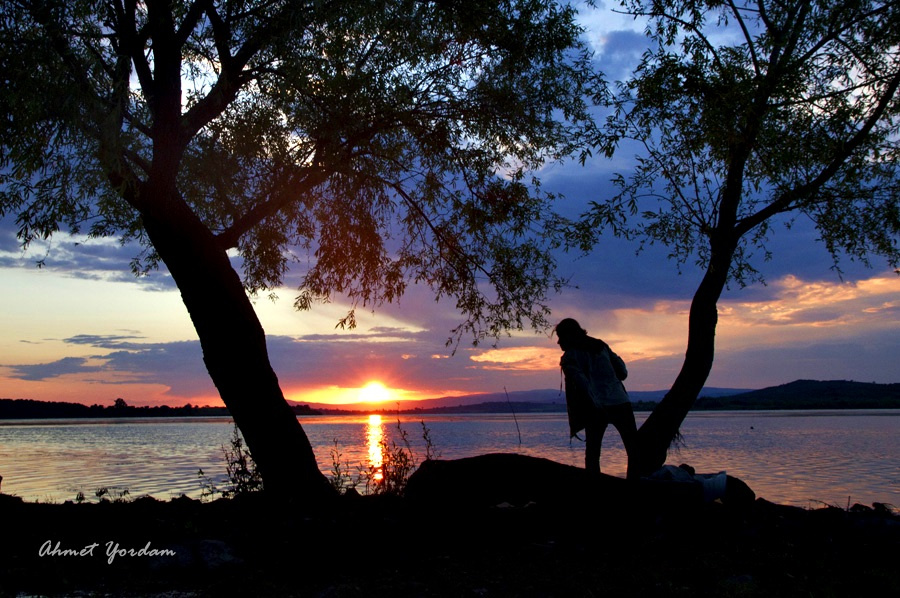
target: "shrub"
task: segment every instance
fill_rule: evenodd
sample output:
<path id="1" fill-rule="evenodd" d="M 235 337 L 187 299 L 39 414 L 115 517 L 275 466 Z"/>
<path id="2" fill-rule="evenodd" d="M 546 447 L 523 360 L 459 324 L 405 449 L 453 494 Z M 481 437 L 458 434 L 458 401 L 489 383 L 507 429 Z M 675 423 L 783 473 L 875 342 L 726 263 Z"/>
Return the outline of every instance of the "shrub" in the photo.
<path id="1" fill-rule="evenodd" d="M 384 495 L 402 495 L 409 478 L 418 467 L 415 454 L 410 443 L 408 433 L 402 426 L 398 418 L 396 427 L 399 443 L 393 437 L 389 442 L 383 437 L 380 442 L 382 461 L 380 467 L 370 463 L 366 468 L 361 467 L 357 483 L 364 483 L 365 494 Z M 436 452 L 430 434 L 430 430 L 422 420 L 422 436 L 425 442 L 425 460 L 429 460 L 439 456 Z"/>
<path id="2" fill-rule="evenodd" d="M 234 425 L 230 446 L 221 445 L 226 464 L 227 487 L 222 489 L 209 477 L 205 475 L 202 469 L 198 469 L 198 476 L 201 481 L 201 501 L 214 498 L 216 494 L 220 494 L 223 498 L 231 498 L 249 493 L 263 490 L 263 481 L 257 466 L 245 444 L 237 425 Z"/>
<path id="3" fill-rule="evenodd" d="M 339 493 L 343 493 L 349 489 L 355 489 L 359 482 L 359 477 L 355 481 L 349 471 L 349 464 L 342 460 L 343 455 L 340 450 L 338 441 L 335 437 L 330 453 L 332 462 L 331 475 L 329 479 L 331 484 Z"/>

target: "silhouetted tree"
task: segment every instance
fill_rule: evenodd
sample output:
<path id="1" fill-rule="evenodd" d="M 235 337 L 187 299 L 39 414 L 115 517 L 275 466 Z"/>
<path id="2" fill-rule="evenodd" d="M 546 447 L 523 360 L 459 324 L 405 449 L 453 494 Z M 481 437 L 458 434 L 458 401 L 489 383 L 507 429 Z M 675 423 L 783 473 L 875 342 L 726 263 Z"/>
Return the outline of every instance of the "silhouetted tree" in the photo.
<path id="1" fill-rule="evenodd" d="M 411 281 L 430 286 L 438 297 L 454 297 L 464 321 L 451 335 L 479 338 L 513 328 L 545 325 L 544 293 L 556 283 L 546 237 L 532 233 L 544 227 L 549 196 L 537 192 L 527 174 L 546 160 L 565 154 L 579 139 L 577 126 L 586 116 L 583 92 L 595 84 L 571 9 L 546 0 L 193 0 L 1 0 L 0 5 L 0 107 L 0 216 L 16 216 L 23 245 L 61 230 L 137 242 L 144 248 L 130 266 L 140 275 L 163 261 L 178 287 L 201 342 L 205 366 L 258 463 L 269 492 L 324 495 L 330 492 L 304 433 L 285 400 L 268 358 L 264 333 L 247 295 L 276 288 L 293 262 L 307 263 L 296 304 L 300 309 L 339 293 L 356 306 L 374 307 L 399 297 Z M 353 326 L 353 311 L 340 323 Z"/>
<path id="2" fill-rule="evenodd" d="M 898 195 L 898 86 L 900 82 L 900 3 L 893 1 L 837 0 L 756 0 L 657 1 L 631 0 L 622 3 L 627 12 L 647 20 L 647 34 L 652 44 L 631 79 L 622 83 L 612 103 L 613 111 L 595 145 L 611 154 L 624 139 L 643 147 L 634 172 L 615 179 L 622 191 L 609 201 L 594 203 L 573 240 L 588 250 L 603 230 L 644 242 L 665 244 L 681 263 L 693 258 L 706 271 L 691 303 L 686 358 L 673 386 L 639 430 L 644 472 L 663 465 L 670 445 L 709 375 L 713 362 L 718 298 L 729 280 L 743 286 L 759 277 L 750 260 L 755 250 L 768 257 L 765 244 L 775 222 L 789 225 L 799 215 L 811 219 L 835 261 L 841 252 L 868 264 L 872 255 L 884 256 L 896 267 L 900 226 Z"/>

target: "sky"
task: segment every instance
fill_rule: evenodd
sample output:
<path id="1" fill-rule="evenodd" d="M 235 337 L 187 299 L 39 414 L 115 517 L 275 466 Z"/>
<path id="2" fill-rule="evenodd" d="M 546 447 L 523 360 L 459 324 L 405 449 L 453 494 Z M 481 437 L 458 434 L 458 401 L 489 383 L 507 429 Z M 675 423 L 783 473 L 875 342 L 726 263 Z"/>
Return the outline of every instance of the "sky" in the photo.
<path id="1" fill-rule="evenodd" d="M 200 345 L 179 295 L 165 269 L 136 280 L 128 269 L 136 250 L 111 239 L 77 239 L 62 233 L 23 252 L 16 239 L 14 218 L 0 221 L 0 397 L 110 405 L 121 396 L 129 405 L 221 405 L 203 365 Z M 446 347 L 445 341 L 460 319 L 451 302 L 436 302 L 427 289 L 412 287 L 396 304 L 357 314 L 359 326 L 352 331 L 334 328 L 349 307 L 339 299 L 302 313 L 293 310 L 294 288 L 278 289 L 278 300 L 257 297 L 254 304 L 267 335 L 270 357 L 287 399 L 297 402 L 355 403 L 368 382 L 379 381 L 387 388 L 386 401 L 560 387 L 559 349 L 549 333 L 518 332 L 491 345 Z M 790 231 L 779 227 L 769 242 L 773 260 L 757 264 L 768 284 L 728 289 L 719 304 L 716 357 L 708 386 L 736 388 L 762 388 L 801 379 L 900 382 L 897 354 L 900 325 L 900 277 L 882 261 L 870 269 L 844 259 L 840 277 L 811 223 L 799 219 Z M 628 389 L 638 391 L 663 390 L 672 384 L 683 360 L 687 333 L 687 309 L 702 272 L 689 264 L 679 269 L 662 248 L 652 247 L 637 255 L 635 243 L 605 237 L 590 255 L 560 254 L 561 273 L 570 276 L 570 286 L 551 298 L 552 321 L 574 316 L 591 335 L 605 339 L 629 364 Z M 541 174 L 544 190 L 564 194 L 560 210 L 575 214 L 610 190 L 611 173 L 627 170 L 631 156 L 623 153 L 613 158 L 549 165 Z M 600 4 L 582 17 L 602 69 L 610 80 L 626 76 L 645 46 L 640 25 Z"/>

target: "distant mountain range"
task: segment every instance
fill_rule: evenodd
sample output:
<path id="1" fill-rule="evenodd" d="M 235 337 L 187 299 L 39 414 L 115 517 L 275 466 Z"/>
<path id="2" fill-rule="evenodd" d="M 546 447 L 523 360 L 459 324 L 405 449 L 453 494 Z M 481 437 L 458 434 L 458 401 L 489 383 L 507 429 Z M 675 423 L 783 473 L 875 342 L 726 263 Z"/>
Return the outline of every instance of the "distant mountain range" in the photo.
<path id="1" fill-rule="evenodd" d="M 787 384 L 755 390 L 719 388 L 704 388 L 693 409 L 699 411 L 720 410 L 848 409 L 900 409 L 900 383 L 883 384 L 848 381 L 824 381 L 798 380 Z M 290 403 L 297 415 L 340 414 L 357 411 L 397 413 L 488 413 L 565 412 L 565 395 L 557 389 L 478 394 L 376 405 L 368 404 L 343 405 L 338 408 L 333 405 Z M 0 399 L 0 419 L 70 418 L 227 416 L 229 411 L 223 407 L 168 407 L 131 407 L 124 403 L 114 406 L 86 405 L 61 402 L 50 402 L 20 399 Z M 629 392 L 636 410 L 651 410 L 667 391 Z"/>
<path id="2" fill-rule="evenodd" d="M 724 410 L 831 409 L 900 408 L 900 384 L 883 384 L 846 381 L 821 381 L 800 380 L 786 384 L 757 390 L 705 387 L 695 405 L 693 410 Z M 556 388 L 504 393 L 489 393 L 440 398 L 417 401 L 404 401 L 381 405 L 361 404 L 336 406 L 320 404 L 309 404 L 313 410 L 328 413 L 340 413 L 348 411 L 369 411 L 430 413 L 565 412 L 565 394 Z M 669 391 L 628 391 L 636 411 L 650 411 Z"/>
<path id="3" fill-rule="evenodd" d="M 716 397 L 708 396 L 699 398 L 694 409 L 704 410 L 779 409 L 855 409 L 900 408 L 900 383 L 886 384 L 856 382 L 852 381 L 828 381 L 799 380 L 783 385 L 750 391 L 725 397 Z"/>
<path id="4" fill-rule="evenodd" d="M 504 405 L 503 411 L 508 411 L 509 404 L 526 406 L 524 410 L 533 411 L 553 411 L 546 406 L 558 405 L 565 411 L 565 394 L 559 389 L 538 389 L 532 390 L 473 394 L 411 401 L 396 401 L 383 404 L 386 411 L 408 410 L 450 412 L 457 409 L 462 409 L 471 412 L 470 408 L 475 408 L 479 412 L 483 411 L 483 405 Z M 339 410 L 369 410 L 381 408 L 381 405 L 359 403 L 336 406 L 331 404 L 307 403 L 312 409 L 330 411 Z M 633 403 L 651 405 L 661 400 L 667 391 L 628 391 Z M 747 389 L 712 388 L 704 388 L 703 396 L 718 397 L 747 392 Z"/>

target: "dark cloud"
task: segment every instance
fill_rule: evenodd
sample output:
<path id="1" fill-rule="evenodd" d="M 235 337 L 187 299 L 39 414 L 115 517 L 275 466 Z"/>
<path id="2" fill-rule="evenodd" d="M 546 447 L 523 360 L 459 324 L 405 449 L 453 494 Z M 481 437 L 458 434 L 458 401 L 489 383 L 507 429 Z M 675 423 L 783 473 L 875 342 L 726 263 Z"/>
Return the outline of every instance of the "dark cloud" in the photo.
<path id="1" fill-rule="evenodd" d="M 559 271 L 569 280 L 570 288 L 564 289 L 560 297 L 561 303 L 575 303 L 587 309 L 609 309 L 647 307 L 659 300 L 675 300 L 688 298 L 693 295 L 702 273 L 692 266 L 679 266 L 667 257 L 666 249 L 655 246 L 637 254 L 638 244 L 627 240 L 610 237 L 602 239 L 589 255 L 562 254 L 558 257 Z"/>
<path id="2" fill-rule="evenodd" d="M 559 306 L 605 309 L 628 307 L 648 307 L 658 300 L 684 300 L 692 297 L 703 275 L 703 270 L 692 258 L 682 264 L 669 257 L 669 249 L 661 245 L 647 245 L 642 248 L 638 240 L 631 241 L 605 233 L 600 236 L 592 251 L 586 255 L 575 250 L 557 253 L 559 274 L 569 280 L 571 286 L 552 302 Z M 871 268 L 845 257 L 840 260 L 841 272 L 835 269 L 833 260 L 809 218 L 798 217 L 788 229 L 786 219 L 774 222 L 764 249 L 754 250 L 750 262 L 761 274 L 765 283 L 771 283 L 789 275 L 795 275 L 806 281 L 851 282 L 869 278 L 884 268 L 886 263 L 874 257 Z M 586 206 L 590 200 L 599 200 L 602 190 L 591 184 L 597 173 L 571 166 L 564 178 L 570 201 L 576 193 L 582 197 L 581 205 Z M 771 298 L 778 289 L 754 281 L 745 288 L 733 282 L 725 291 L 724 297 L 746 301 L 759 301 Z"/>
<path id="3" fill-rule="evenodd" d="M 80 357 L 68 357 L 48 363 L 25 365 L 9 365 L 11 372 L 10 377 L 30 381 L 40 381 L 68 374 L 94 373 L 104 371 L 103 366 L 89 365 L 88 359 Z"/>
<path id="4" fill-rule="evenodd" d="M 63 342 L 70 344 L 91 346 L 99 348 L 112 349 L 129 349 L 139 351 L 144 349 L 146 346 L 138 341 L 146 337 L 134 334 L 124 335 L 92 335 L 82 334 L 63 339 Z"/>
<path id="5" fill-rule="evenodd" d="M 199 341 L 180 341 L 178 342 L 150 344 L 139 350 L 127 350 L 115 351 L 103 357 L 107 362 L 107 368 L 111 371 L 120 372 L 130 377 L 132 383 L 159 384 L 170 387 L 169 394 L 181 397 L 189 397 L 197 395 L 215 395 L 216 391 L 205 368 Z"/>
<path id="6" fill-rule="evenodd" d="M 199 341 L 192 341 L 165 343 L 146 343 L 131 342 L 140 336 L 90 335 L 76 335 L 63 342 L 104 350 L 115 349 L 111 352 L 102 351 L 87 357 L 69 357 L 47 363 L 28 365 L 6 365 L 10 370 L 10 377 L 32 381 L 39 381 L 72 374 L 84 374 L 103 373 L 103 378 L 93 378 L 92 382 L 102 384 L 159 384 L 171 387 L 170 393 L 179 396 L 190 396 L 202 394 L 214 394 L 215 390 L 204 367 Z"/>
<path id="7" fill-rule="evenodd" d="M 0 218 L 0 252 L 11 254 L 15 254 L 21 252 L 21 245 L 19 241 L 16 237 L 16 233 L 17 227 L 14 226 L 14 219 L 10 218 Z M 10 258 L 0 254 L 0 266 L 5 266 Z"/>
<path id="8" fill-rule="evenodd" d="M 76 237 L 64 232 L 57 233 L 48 240 L 36 240 L 25 251 L 16 237 L 17 226 L 13 217 L 0 218 L 0 268 L 33 268 L 40 267 L 54 273 L 77 279 L 137 283 L 147 290 L 171 290 L 175 285 L 164 265 L 145 276 L 136 277 L 131 270 L 131 261 L 141 254 L 141 249 L 136 243 L 122 244 L 112 238 L 98 239 L 88 239 L 83 236 Z"/>
<path id="9" fill-rule="evenodd" d="M 607 33 L 604 37 L 601 48 L 595 60 L 596 66 L 606 77 L 610 82 L 621 81 L 629 78 L 635 67 L 639 64 L 642 54 L 647 48 L 647 39 L 642 33 L 631 30 L 618 30 Z"/>

